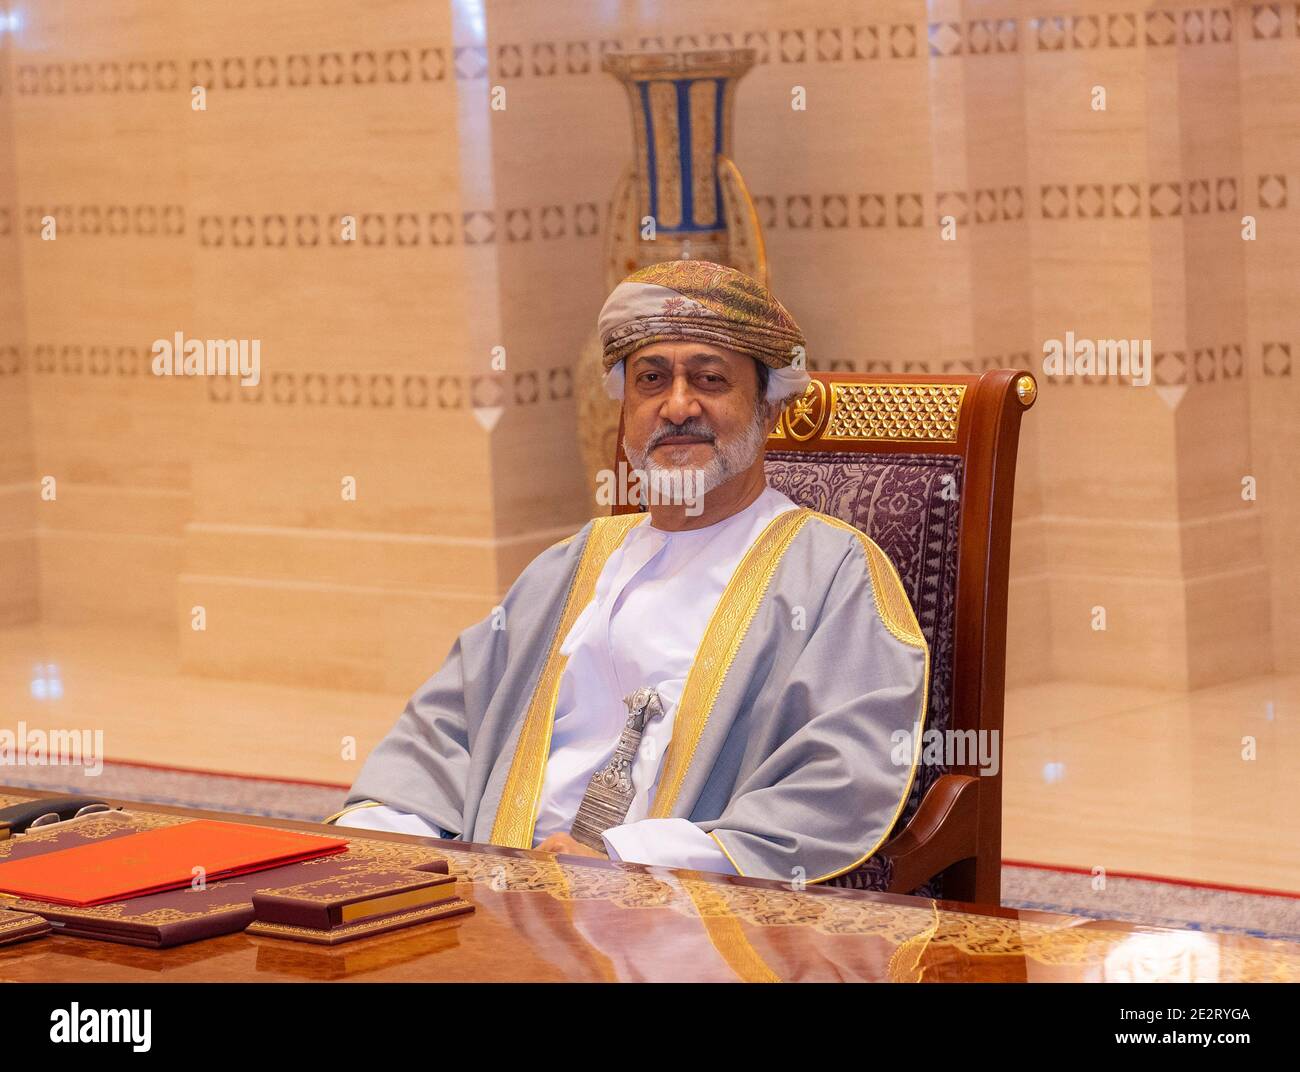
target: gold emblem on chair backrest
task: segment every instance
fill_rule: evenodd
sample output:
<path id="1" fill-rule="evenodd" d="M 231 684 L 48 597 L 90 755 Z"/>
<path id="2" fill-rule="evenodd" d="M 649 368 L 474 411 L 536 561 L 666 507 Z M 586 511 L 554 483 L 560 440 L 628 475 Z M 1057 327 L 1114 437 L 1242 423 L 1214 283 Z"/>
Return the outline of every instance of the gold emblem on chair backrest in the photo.
<path id="1" fill-rule="evenodd" d="M 823 423 L 827 409 L 827 394 L 825 385 L 819 380 L 813 379 L 809 384 L 803 396 L 787 407 L 780 422 L 786 435 L 797 441 L 805 441 L 814 437 Z"/>

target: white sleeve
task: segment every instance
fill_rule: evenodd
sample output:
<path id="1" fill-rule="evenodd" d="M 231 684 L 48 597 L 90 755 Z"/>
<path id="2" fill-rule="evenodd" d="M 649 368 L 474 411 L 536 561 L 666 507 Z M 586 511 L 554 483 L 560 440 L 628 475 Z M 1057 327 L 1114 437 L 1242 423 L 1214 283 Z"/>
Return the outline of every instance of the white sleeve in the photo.
<path id="1" fill-rule="evenodd" d="M 400 811 L 381 804 L 370 807 L 362 807 L 347 812 L 336 819 L 333 825 L 404 833 L 425 836 L 444 838 L 448 836 L 446 832 L 417 815 Z"/>
<path id="2" fill-rule="evenodd" d="M 602 835 L 610 860 L 736 875 L 737 871 L 719 845 L 711 836 L 683 817 L 646 819 L 609 828 Z"/>

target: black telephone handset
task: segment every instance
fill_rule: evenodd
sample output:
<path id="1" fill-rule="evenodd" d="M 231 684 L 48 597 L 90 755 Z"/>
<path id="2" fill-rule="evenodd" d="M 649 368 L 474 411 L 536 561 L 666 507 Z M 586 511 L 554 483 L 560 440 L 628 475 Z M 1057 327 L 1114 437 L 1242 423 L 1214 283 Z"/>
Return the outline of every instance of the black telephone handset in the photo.
<path id="1" fill-rule="evenodd" d="M 54 796 L 24 802 L 0 808 L 0 840 L 35 829 L 76 818 L 83 815 L 112 810 L 111 804 L 97 798 L 81 796 Z"/>

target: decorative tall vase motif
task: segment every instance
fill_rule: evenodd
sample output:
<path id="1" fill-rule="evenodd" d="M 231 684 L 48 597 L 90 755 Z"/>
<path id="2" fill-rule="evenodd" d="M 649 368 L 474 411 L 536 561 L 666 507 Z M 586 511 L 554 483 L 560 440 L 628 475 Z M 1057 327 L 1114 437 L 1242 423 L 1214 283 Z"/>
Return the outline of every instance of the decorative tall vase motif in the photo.
<path id="1" fill-rule="evenodd" d="M 731 155 L 735 86 L 756 60 L 752 48 L 669 52 L 614 53 L 606 56 L 601 67 L 624 84 L 631 110 L 635 155 L 615 189 L 607 228 L 605 254 L 607 290 L 612 290 L 627 274 L 647 265 L 673 259 L 703 259 L 730 266 L 767 283 L 766 255 L 754 203 Z M 601 343 L 593 332 L 579 357 L 575 376 L 580 444 L 589 485 L 594 494 L 597 472 L 613 464 L 620 407 L 605 395 L 601 381 Z"/>

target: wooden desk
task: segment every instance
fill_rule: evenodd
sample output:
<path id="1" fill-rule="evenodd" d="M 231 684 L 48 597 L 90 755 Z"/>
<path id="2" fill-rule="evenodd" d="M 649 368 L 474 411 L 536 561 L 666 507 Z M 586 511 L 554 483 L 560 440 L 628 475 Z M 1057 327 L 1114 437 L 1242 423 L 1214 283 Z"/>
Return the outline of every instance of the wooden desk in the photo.
<path id="1" fill-rule="evenodd" d="M 445 857 L 476 907 L 475 913 L 333 948 L 234 934 L 159 951 L 57 935 L 0 948 L 0 982 L 191 981 L 970 981 L 1259 980 L 1300 981 L 1300 945 L 1280 942 L 818 887 L 795 892 L 785 884 L 416 837 L 114 800 L 130 809 L 420 844 Z M 0 787 L 0 804 L 51 794 Z"/>

